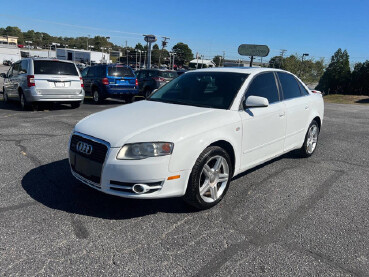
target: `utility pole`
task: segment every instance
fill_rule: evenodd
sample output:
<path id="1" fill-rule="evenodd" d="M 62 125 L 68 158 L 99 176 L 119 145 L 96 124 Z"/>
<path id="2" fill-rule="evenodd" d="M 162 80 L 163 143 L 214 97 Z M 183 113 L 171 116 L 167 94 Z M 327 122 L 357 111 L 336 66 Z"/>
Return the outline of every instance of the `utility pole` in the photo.
<path id="1" fill-rule="evenodd" d="M 223 51 L 223 59 L 222 57 L 223 62 L 223 66 L 224 68 L 225 56 L 225 51 Z"/>
<path id="2" fill-rule="evenodd" d="M 159 68 L 160 70 L 161 58 L 162 52 L 166 46 L 167 44 L 167 40 L 171 39 L 168 37 L 161 37 L 163 38 L 162 45 L 162 49 L 159 54 Z"/>
<path id="3" fill-rule="evenodd" d="M 280 64 L 280 68 L 284 67 L 283 66 L 283 59 L 284 53 L 288 50 L 284 49 L 281 49 L 280 52 L 281 59 Z"/>
<path id="4" fill-rule="evenodd" d="M 307 53 L 303 53 L 302 56 L 301 60 L 301 64 L 298 76 L 300 77 L 302 72 L 303 66 L 304 56 L 309 56 L 309 54 Z"/>

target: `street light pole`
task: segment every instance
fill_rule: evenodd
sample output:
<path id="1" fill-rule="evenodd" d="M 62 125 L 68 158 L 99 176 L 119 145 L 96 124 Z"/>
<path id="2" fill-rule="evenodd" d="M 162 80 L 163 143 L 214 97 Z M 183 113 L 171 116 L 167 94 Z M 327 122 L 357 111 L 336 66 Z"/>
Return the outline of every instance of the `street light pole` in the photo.
<path id="1" fill-rule="evenodd" d="M 135 69 L 137 72 L 137 49 L 135 49 L 136 55 L 136 60 Z"/>
<path id="2" fill-rule="evenodd" d="M 309 54 L 307 53 L 303 53 L 302 56 L 302 60 L 300 68 L 299 75 L 298 75 L 300 78 L 302 71 L 304 58 L 305 56 L 309 56 Z"/>

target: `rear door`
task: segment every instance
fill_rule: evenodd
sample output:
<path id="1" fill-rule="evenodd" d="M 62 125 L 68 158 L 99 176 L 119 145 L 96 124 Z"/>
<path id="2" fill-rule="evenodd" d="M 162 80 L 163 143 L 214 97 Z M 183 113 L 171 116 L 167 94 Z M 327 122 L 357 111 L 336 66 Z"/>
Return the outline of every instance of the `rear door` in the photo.
<path id="1" fill-rule="evenodd" d="M 43 95 L 73 95 L 81 93 L 81 82 L 78 70 L 74 63 L 66 62 L 55 60 L 33 60 L 34 68 L 35 88 Z"/>
<path id="2" fill-rule="evenodd" d="M 281 88 L 282 88 L 284 102 L 286 107 L 286 117 L 287 121 L 286 132 L 286 136 L 284 146 L 284 152 L 294 148 L 301 146 L 304 140 L 305 136 L 308 126 L 309 114 L 310 110 L 309 105 L 308 98 L 305 93 L 301 92 L 300 87 L 295 77 L 291 74 L 282 72 L 278 72 L 277 74 Z"/>
<path id="3" fill-rule="evenodd" d="M 136 84 L 136 77 L 131 68 L 121 65 L 115 65 L 113 66 L 109 66 L 108 65 L 106 74 L 109 81 L 109 85 L 111 89 L 117 89 L 121 90 L 128 89 L 134 89 L 134 88 Z"/>

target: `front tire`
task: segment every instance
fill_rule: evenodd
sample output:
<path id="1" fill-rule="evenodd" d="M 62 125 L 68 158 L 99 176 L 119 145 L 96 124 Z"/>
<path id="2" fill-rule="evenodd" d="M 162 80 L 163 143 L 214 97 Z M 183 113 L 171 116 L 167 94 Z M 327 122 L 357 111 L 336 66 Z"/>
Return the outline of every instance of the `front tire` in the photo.
<path id="1" fill-rule="evenodd" d="M 207 148 L 201 153 L 192 170 L 184 198 L 185 202 L 194 207 L 201 210 L 210 208 L 219 203 L 227 192 L 231 179 L 233 171 L 231 160 L 227 152 L 223 149 L 217 146 L 212 146 Z"/>
<path id="2" fill-rule="evenodd" d="M 300 153 L 302 157 L 309 157 L 314 153 L 317 146 L 320 129 L 318 124 L 317 121 L 313 120 L 308 129 L 307 134 L 306 134 L 304 143 L 301 149 L 300 148 Z"/>

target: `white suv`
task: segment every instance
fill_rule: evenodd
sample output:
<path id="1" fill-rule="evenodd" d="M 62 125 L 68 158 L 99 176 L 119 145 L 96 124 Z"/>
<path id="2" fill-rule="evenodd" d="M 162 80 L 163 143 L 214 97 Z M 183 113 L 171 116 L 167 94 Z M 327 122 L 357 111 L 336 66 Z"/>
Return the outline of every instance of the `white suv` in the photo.
<path id="1" fill-rule="evenodd" d="M 16 62 L 12 65 L 6 74 L 0 74 L 4 79 L 3 94 L 3 98 L 6 103 L 9 100 L 16 100 L 20 101 L 22 109 L 30 108 L 34 108 L 35 104 L 42 102 L 49 102 L 70 103 L 73 108 L 78 108 L 83 100 L 85 95 L 82 80 L 79 71 L 74 63 L 68 61 L 64 61 L 53 59 L 39 59 L 27 58 Z"/>
<path id="2" fill-rule="evenodd" d="M 303 157 L 307 157 L 313 154 L 317 146 L 319 132 L 323 121 L 324 107 L 322 95 L 311 93 L 297 77 L 286 71 L 264 68 L 216 68 L 191 71 L 182 75 L 159 89 L 146 100 L 96 113 L 82 120 L 76 125 L 71 137 L 69 147 L 71 171 L 75 177 L 90 186 L 105 193 L 132 198 L 158 198 L 183 196 L 187 202 L 200 209 L 212 207 L 220 201 L 227 191 L 232 177 L 291 150 L 298 149 Z"/>

